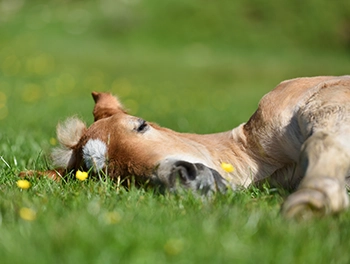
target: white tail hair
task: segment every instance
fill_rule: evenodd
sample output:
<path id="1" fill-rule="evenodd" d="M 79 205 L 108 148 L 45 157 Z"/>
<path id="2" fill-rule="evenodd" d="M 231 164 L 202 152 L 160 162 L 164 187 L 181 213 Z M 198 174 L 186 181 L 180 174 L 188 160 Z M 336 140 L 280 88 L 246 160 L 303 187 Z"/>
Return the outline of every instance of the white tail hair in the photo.
<path id="1" fill-rule="evenodd" d="M 59 123 L 57 127 L 57 138 L 60 144 L 60 146 L 54 149 L 52 153 L 52 159 L 55 166 L 62 168 L 68 168 L 75 163 L 75 158 L 73 152 L 73 147 L 78 144 L 79 141 L 86 129 L 85 123 L 76 117 L 71 117 L 67 119 L 62 123 Z"/>

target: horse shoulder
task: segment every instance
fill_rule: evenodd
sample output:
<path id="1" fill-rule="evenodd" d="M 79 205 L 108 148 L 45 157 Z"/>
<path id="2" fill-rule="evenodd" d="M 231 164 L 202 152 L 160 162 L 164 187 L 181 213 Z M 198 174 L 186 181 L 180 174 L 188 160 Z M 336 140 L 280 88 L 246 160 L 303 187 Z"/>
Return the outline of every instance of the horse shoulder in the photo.
<path id="1" fill-rule="evenodd" d="M 319 84 L 331 79 L 333 77 L 313 77 L 311 78 L 300 78 L 284 81 L 260 100 L 258 108 L 248 121 L 244 126 L 244 132 L 246 135 L 248 144 L 251 149 L 255 149 L 257 155 L 271 163 L 278 163 L 283 164 L 294 161 L 297 157 L 303 140 L 299 128 L 296 114 L 301 107 L 306 104 L 309 98 L 316 93 L 320 89 Z"/>

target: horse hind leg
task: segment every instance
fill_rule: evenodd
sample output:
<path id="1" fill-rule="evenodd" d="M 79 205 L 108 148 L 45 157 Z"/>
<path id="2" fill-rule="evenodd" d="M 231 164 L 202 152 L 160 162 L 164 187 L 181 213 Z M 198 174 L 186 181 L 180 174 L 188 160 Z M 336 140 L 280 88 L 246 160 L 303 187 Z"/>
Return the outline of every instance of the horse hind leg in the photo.
<path id="1" fill-rule="evenodd" d="M 337 213 L 348 207 L 349 203 L 349 198 L 346 189 L 346 176 L 348 175 L 350 167 L 350 156 L 346 145 L 342 144 L 342 134 L 335 135 L 320 131 L 315 133 L 307 139 L 303 145 L 298 166 L 300 173 L 304 176 L 296 192 L 293 193 L 287 198 L 282 207 L 282 213 L 288 218 L 309 218 L 315 216 L 320 216 Z"/>

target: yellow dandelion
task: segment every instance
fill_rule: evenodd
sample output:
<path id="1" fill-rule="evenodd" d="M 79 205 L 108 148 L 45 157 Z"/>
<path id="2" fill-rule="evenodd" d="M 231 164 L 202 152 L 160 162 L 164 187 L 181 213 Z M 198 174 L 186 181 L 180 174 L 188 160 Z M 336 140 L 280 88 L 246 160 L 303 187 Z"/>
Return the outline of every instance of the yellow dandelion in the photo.
<path id="1" fill-rule="evenodd" d="M 53 146 L 57 145 L 57 140 L 56 139 L 52 137 L 51 139 L 50 137 L 49 143 Z"/>
<path id="2" fill-rule="evenodd" d="M 18 180 L 17 182 L 17 186 L 22 189 L 29 189 L 31 185 L 31 183 L 29 181 L 25 180 Z"/>
<path id="3" fill-rule="evenodd" d="M 83 181 L 87 179 L 88 178 L 88 174 L 87 172 L 83 172 L 79 170 L 76 172 L 76 178 L 80 180 L 81 181 Z"/>
<path id="4" fill-rule="evenodd" d="M 23 207 L 19 210 L 19 216 L 24 220 L 28 221 L 32 221 L 36 219 L 36 212 L 33 210 L 29 208 Z"/>
<path id="5" fill-rule="evenodd" d="M 109 212 L 105 214 L 105 220 L 107 224 L 117 224 L 121 221 L 122 217 L 121 216 L 118 212 L 112 211 L 114 212 Z"/>
<path id="6" fill-rule="evenodd" d="M 234 168 L 232 164 L 223 162 L 221 164 L 222 169 L 229 173 L 234 171 Z"/>
<path id="7" fill-rule="evenodd" d="M 184 240 L 180 239 L 170 239 L 165 243 L 164 247 L 164 251 L 169 255 L 177 255 L 181 253 L 183 251 L 184 247 Z"/>

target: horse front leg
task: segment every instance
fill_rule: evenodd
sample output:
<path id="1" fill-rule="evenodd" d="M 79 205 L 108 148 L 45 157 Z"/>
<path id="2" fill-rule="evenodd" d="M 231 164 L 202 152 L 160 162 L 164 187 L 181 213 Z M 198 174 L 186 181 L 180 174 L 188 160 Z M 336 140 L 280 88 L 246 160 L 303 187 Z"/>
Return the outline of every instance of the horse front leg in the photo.
<path id="1" fill-rule="evenodd" d="M 345 179 L 349 171 L 350 156 L 349 151 L 342 142 L 342 134 L 333 135 L 320 131 L 315 133 L 305 141 L 302 147 L 298 168 L 300 172 L 304 176 L 296 192 L 293 193 L 287 198 L 282 207 L 282 214 L 288 218 L 309 218 L 315 216 L 338 213 L 348 207 L 349 203 L 349 198 L 345 186 Z"/>
<path id="2" fill-rule="evenodd" d="M 51 179 L 55 181 L 59 181 L 67 174 L 67 170 L 66 169 L 58 168 L 57 169 L 42 171 L 33 171 L 35 170 L 24 171 L 20 172 L 18 176 L 22 178 L 31 177 L 46 177 Z"/>

